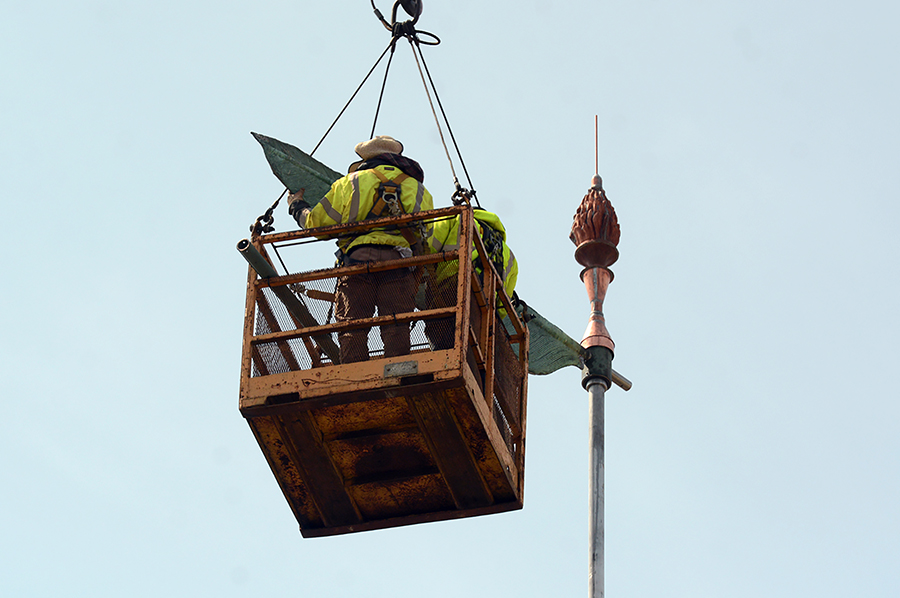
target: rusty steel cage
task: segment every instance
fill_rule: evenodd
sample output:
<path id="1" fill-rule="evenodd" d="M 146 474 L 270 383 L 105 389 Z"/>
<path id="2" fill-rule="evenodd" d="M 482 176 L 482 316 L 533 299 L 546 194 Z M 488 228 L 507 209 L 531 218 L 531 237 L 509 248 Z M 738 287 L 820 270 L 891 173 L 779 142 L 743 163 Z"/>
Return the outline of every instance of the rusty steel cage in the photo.
<path id="1" fill-rule="evenodd" d="M 239 404 L 305 537 L 316 537 L 515 510 L 523 506 L 528 335 L 489 260 L 472 262 L 470 246 L 475 245 L 479 257 L 488 255 L 478 234 L 473 235 L 472 208 L 462 206 L 342 225 L 258 236 L 244 246 L 274 269 L 264 278 L 251 266 L 247 288 Z M 379 262 L 313 270 L 293 266 L 289 258 L 304 254 L 313 242 L 357 235 L 368 229 L 407 226 L 459 217 L 459 247 L 465 249 Z M 355 320 L 334 317 L 339 285 L 373 272 L 413 274 L 418 291 L 409 312 L 380 314 Z M 387 357 L 383 335 L 409 334 L 409 351 Z M 363 354 L 361 360 L 341 364 L 341 340 L 352 336 Z"/>

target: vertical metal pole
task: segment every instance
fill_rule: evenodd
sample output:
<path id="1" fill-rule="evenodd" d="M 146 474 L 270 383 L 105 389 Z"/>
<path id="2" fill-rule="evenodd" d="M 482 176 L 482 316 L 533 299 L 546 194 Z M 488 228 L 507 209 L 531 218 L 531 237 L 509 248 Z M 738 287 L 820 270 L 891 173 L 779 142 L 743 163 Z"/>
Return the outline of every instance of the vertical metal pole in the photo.
<path id="1" fill-rule="evenodd" d="M 584 364 L 582 384 L 590 396 L 590 513 L 589 517 L 590 537 L 589 598 L 604 598 L 604 493 L 604 397 L 613 377 L 612 367 L 615 345 L 605 325 L 603 302 L 613 275 L 609 268 L 618 258 L 619 227 L 614 209 L 605 194 L 599 174 L 595 174 L 590 189 L 575 214 L 570 238 L 576 246 L 575 260 L 585 268 L 581 274 L 591 306 L 591 316 L 581 344 Z"/>
<path id="2" fill-rule="evenodd" d="M 589 574 L 590 598 L 604 598 L 604 509 L 605 497 L 604 464 L 604 401 L 612 376 L 612 366 L 614 344 L 605 325 L 603 302 L 612 274 L 607 268 L 586 268 L 582 275 L 591 304 L 591 316 L 582 342 L 584 361 L 582 384 L 589 394 L 590 444 L 590 513 L 589 517 L 590 537 L 590 563 Z"/>
<path id="3" fill-rule="evenodd" d="M 589 574 L 590 598 L 603 598 L 604 594 L 604 512 L 605 502 L 604 461 L 604 400 L 607 387 L 602 379 L 594 378 L 588 382 L 587 389 L 590 401 L 589 414 L 591 428 L 590 435 L 590 514 L 589 518 L 590 536 L 590 563 Z"/>

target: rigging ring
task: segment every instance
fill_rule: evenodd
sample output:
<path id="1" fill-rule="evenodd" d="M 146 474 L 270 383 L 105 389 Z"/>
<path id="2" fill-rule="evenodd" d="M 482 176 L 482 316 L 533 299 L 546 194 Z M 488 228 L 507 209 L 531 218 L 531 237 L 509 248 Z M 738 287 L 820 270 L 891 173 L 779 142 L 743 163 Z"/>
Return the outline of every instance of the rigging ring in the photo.
<path id="1" fill-rule="evenodd" d="M 415 41 L 423 45 L 433 46 L 440 45 L 441 41 L 439 37 L 433 33 L 421 30 L 415 30 L 414 33 L 415 37 Z M 428 36 L 432 40 L 424 40 L 419 38 L 420 35 Z"/>

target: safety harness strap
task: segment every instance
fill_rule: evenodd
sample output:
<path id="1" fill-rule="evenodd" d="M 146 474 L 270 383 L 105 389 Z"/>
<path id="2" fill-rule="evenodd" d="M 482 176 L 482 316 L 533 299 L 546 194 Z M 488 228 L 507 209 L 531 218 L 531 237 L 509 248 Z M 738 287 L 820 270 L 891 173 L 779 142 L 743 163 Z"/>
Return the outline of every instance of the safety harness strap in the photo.
<path id="1" fill-rule="evenodd" d="M 365 219 L 371 219 L 383 217 L 390 215 L 397 216 L 405 214 L 401 200 L 401 184 L 410 177 L 403 172 L 392 180 L 377 169 L 370 170 L 381 182 L 377 189 L 372 208 Z M 399 227 L 398 230 L 415 254 L 421 254 L 421 241 L 409 227 Z"/>
<path id="2" fill-rule="evenodd" d="M 400 194 L 402 183 L 410 177 L 404 173 L 402 173 L 392 180 L 376 169 L 370 170 L 381 182 L 376 191 L 376 196 L 373 203 L 373 206 L 366 218 L 367 219 L 378 218 L 386 216 L 385 209 L 388 209 L 390 214 L 396 216 L 404 214 L 403 206 L 400 200 Z"/>
<path id="3" fill-rule="evenodd" d="M 485 223 L 480 223 L 481 237 L 490 260 L 494 265 L 497 272 L 501 277 L 505 273 L 503 254 L 503 239 L 500 233 Z"/>

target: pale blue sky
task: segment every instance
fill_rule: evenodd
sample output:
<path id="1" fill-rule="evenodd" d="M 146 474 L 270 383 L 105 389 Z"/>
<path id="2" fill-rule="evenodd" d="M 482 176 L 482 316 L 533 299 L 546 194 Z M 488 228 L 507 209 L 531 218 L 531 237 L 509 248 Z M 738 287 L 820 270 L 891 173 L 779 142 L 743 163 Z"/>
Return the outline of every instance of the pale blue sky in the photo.
<path id="1" fill-rule="evenodd" d="M 445 41 L 424 51 L 480 199 L 503 217 L 520 264 L 519 294 L 573 336 L 580 337 L 589 315 L 567 231 L 593 172 L 594 114 L 600 121 L 600 170 L 622 226 L 621 257 L 606 302 L 607 324 L 617 344 L 615 367 L 636 382 L 633 391 L 607 393 L 607 595 L 613 598 L 894 597 L 900 593 L 900 454 L 897 347 L 898 182 L 898 6 L 891 2 L 727 1 L 478 2 L 425 0 L 419 25 Z M 236 405 L 246 265 L 233 247 L 281 190 L 250 130 L 311 150 L 388 41 L 366 0 L 322 2 L 74 2 L 4 0 L 0 7 L 0 214 L 8 230 L 0 316 L 4 416 L 0 421 L 0 586 L 4 596 L 447 596 L 579 596 L 587 593 L 588 442 L 587 399 L 575 368 L 530 380 L 525 508 L 515 513 L 305 541 Z M 409 50 L 399 47 L 377 132 L 397 137 L 423 166 L 437 205 L 448 205 L 452 179 Z M 316 154 L 338 171 L 353 160 L 352 146 L 369 136 L 381 70 Z M 283 207 L 275 226 L 291 227 Z"/>

